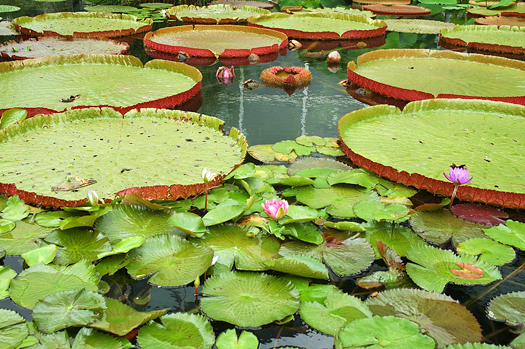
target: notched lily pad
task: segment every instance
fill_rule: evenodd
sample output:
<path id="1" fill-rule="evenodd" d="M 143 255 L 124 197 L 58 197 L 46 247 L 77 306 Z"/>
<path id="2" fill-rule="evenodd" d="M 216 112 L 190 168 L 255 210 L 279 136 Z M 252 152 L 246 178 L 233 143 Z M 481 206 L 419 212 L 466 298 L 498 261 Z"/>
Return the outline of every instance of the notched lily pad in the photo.
<path id="1" fill-rule="evenodd" d="M 248 17 L 271 13 L 268 10 L 255 7 L 251 7 L 245 6 L 237 9 L 227 4 L 218 4 L 216 5 L 210 5 L 201 7 L 192 5 L 185 5 L 173 6 L 166 11 L 166 16 L 173 20 L 179 20 L 188 23 L 215 24 L 245 24 Z"/>
<path id="2" fill-rule="evenodd" d="M 511 326 L 521 326 L 525 325 L 525 292 L 521 291 L 519 292 L 513 292 L 501 295 L 491 300 L 487 309 L 487 314 L 491 319 L 499 321 L 504 321 Z"/>

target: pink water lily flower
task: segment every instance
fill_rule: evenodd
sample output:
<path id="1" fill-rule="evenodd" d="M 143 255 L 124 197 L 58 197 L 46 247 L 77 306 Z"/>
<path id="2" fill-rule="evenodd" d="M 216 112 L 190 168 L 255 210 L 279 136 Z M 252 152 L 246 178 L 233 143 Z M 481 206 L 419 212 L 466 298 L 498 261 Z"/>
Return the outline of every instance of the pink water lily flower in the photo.
<path id="1" fill-rule="evenodd" d="M 454 183 L 454 184 L 461 185 L 468 183 L 472 180 L 472 177 L 470 177 L 470 172 L 466 169 L 468 168 L 458 167 L 450 167 L 449 174 L 443 173 L 446 178 L 450 181 Z"/>
<path id="2" fill-rule="evenodd" d="M 287 214 L 289 205 L 287 201 L 285 200 L 279 200 L 276 199 L 272 200 L 268 200 L 263 204 L 261 204 L 264 211 L 272 218 L 276 220 L 278 220 L 282 218 Z"/>
<path id="3" fill-rule="evenodd" d="M 235 75 L 234 71 L 234 67 L 232 66 L 228 68 L 224 66 L 220 66 L 222 67 L 219 67 L 216 73 L 216 77 L 218 82 L 225 85 L 232 84 L 233 84 L 234 79 Z"/>

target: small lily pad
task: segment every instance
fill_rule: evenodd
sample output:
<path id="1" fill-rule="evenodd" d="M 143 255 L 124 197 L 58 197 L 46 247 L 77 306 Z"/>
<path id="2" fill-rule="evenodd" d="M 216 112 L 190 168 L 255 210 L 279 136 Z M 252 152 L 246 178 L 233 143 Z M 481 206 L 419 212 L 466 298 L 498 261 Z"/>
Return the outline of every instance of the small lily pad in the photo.
<path id="1" fill-rule="evenodd" d="M 151 237 L 140 247 L 129 252 L 128 256 L 131 260 L 126 268 L 129 274 L 135 278 L 142 278 L 154 274 L 149 280 L 150 283 L 162 286 L 181 286 L 193 281 L 207 270 L 211 266 L 213 254 L 212 249 L 195 245 L 175 235 L 168 235 L 164 234 Z"/>
<path id="2" fill-rule="evenodd" d="M 99 348 L 110 349 L 125 349 L 124 343 L 125 339 L 118 339 L 111 335 L 106 333 L 100 332 L 91 328 L 83 327 L 77 334 L 73 343 L 71 349 L 95 349 Z M 128 345 L 126 348 L 131 347 L 128 341 Z"/>
<path id="3" fill-rule="evenodd" d="M 36 224 L 30 224 L 23 221 L 18 221 L 15 228 L 9 232 L 0 236 L 0 245 L 5 250 L 7 255 L 20 255 L 39 247 L 43 244 L 43 239 L 54 229 L 42 227 Z"/>
<path id="4" fill-rule="evenodd" d="M 24 258 L 25 262 L 28 266 L 32 266 L 40 263 L 47 264 L 51 263 L 55 257 L 57 252 L 57 245 L 51 244 L 27 252 L 21 255 L 22 258 Z"/>
<path id="5" fill-rule="evenodd" d="M 244 212 L 244 208 L 239 205 L 225 205 L 223 206 L 218 206 L 214 209 L 208 212 L 202 219 L 205 226 L 211 226 L 223 223 L 233 219 L 239 216 Z"/>
<path id="6" fill-rule="evenodd" d="M 30 211 L 30 207 L 21 200 L 18 195 L 14 195 L 7 200 L 6 205 L 7 205 L 2 211 L 0 215 L 3 219 L 7 219 L 13 221 L 19 221 L 25 218 L 29 215 Z"/>
<path id="7" fill-rule="evenodd" d="M 522 250 L 525 250 L 525 223 L 517 222 L 518 221 L 507 220 L 505 225 L 501 224 L 484 230 L 485 234 L 495 240 L 508 245 L 514 246 Z"/>
<path id="8" fill-rule="evenodd" d="M 182 348 L 186 347 L 195 348 L 210 349 L 213 345 L 215 341 L 215 336 L 211 325 L 204 316 L 184 313 L 174 313 L 160 317 L 161 323 L 151 322 L 141 328 L 137 337 L 137 341 L 142 348 Z"/>
<path id="9" fill-rule="evenodd" d="M 12 279 L 17 276 L 17 273 L 8 266 L 0 266 L 0 299 L 3 299 L 9 296 L 8 288 Z"/>
<path id="10" fill-rule="evenodd" d="M 370 221 L 372 222 L 363 223 L 362 226 L 365 230 L 364 235 L 374 250 L 376 259 L 382 258 L 377 248 L 376 240 L 382 241 L 399 255 L 404 257 L 409 249 L 415 246 L 424 246 L 426 245 L 424 241 L 412 232 L 412 230 L 406 227 L 388 222 L 382 222 Z"/>
<path id="11" fill-rule="evenodd" d="M 504 321 L 511 326 L 521 326 L 525 325 L 525 292 L 521 291 L 522 292 L 513 292 L 501 295 L 491 300 L 487 309 L 487 313 L 489 318 L 500 321 Z"/>
<path id="12" fill-rule="evenodd" d="M 317 259 L 306 255 L 289 255 L 284 257 L 272 259 L 264 262 L 265 265 L 270 269 L 307 278 L 325 279 L 325 280 L 329 279 L 328 272 L 323 263 Z"/>
<path id="13" fill-rule="evenodd" d="M 484 261 L 495 265 L 500 266 L 510 262 L 515 259 L 515 252 L 513 248 L 502 244 L 491 239 L 481 238 L 470 239 L 463 242 L 456 246 L 456 249 L 459 254 L 466 254 L 476 256 L 478 256 L 478 260 Z"/>
<path id="14" fill-rule="evenodd" d="M 337 334 L 340 329 L 347 324 L 357 319 L 372 317 L 372 313 L 366 304 L 356 297 L 349 295 L 338 289 L 333 288 L 322 302 L 302 301 L 300 311 L 301 318 L 310 326 L 322 332 L 332 335 Z"/>
<path id="15" fill-rule="evenodd" d="M 243 327 L 256 327 L 282 319 L 296 312 L 299 308 L 299 292 L 289 281 L 261 273 L 233 272 L 224 272 L 208 279 L 201 292 L 206 296 L 201 299 L 200 305 L 203 312 L 212 319 L 223 321 Z"/>
<path id="16" fill-rule="evenodd" d="M 348 324 L 339 332 L 335 338 L 335 345 L 337 349 L 354 349 L 368 347 L 379 348 L 404 348 L 435 349 L 435 343 L 433 339 L 420 333 L 419 326 L 408 320 L 391 316 L 385 317 L 375 317 L 356 320 Z"/>
<path id="17" fill-rule="evenodd" d="M 215 344 L 218 349 L 257 349 L 259 346 L 259 342 L 256 336 L 252 333 L 247 331 L 243 331 L 237 339 L 237 334 L 235 329 L 229 329 L 219 335 Z"/>
<path id="18" fill-rule="evenodd" d="M 203 221 L 201 217 L 193 213 L 189 212 L 182 212 L 173 215 L 168 219 L 168 223 L 169 223 L 186 233 L 195 236 L 200 237 L 206 232 L 206 228 Z"/>
<path id="19" fill-rule="evenodd" d="M 459 204 L 452 206 L 451 211 L 454 215 L 468 222 L 483 225 L 491 226 L 501 224 L 505 222 L 502 218 L 508 218 L 508 215 L 504 212 L 495 207 L 487 205 L 483 205 L 471 203 L 464 204 Z"/>
<path id="20" fill-rule="evenodd" d="M 0 130 L 4 129 L 10 125 L 15 123 L 26 118 L 28 112 L 24 109 L 15 108 L 13 109 L 9 109 L 2 113 L 0 120 Z"/>
<path id="21" fill-rule="evenodd" d="M 75 228 L 65 231 L 55 230 L 45 238 L 45 242 L 59 246 L 54 262 L 60 265 L 66 265 L 75 263 L 82 260 L 93 261 L 99 259 L 99 254 L 111 251 L 112 249 L 108 238 L 106 237 L 98 231 L 94 231 L 86 228 Z"/>
<path id="22" fill-rule="evenodd" d="M 20 7 L 16 6 L 8 5 L 0 5 L 0 13 L 2 13 L 15 12 L 20 10 Z"/>
<path id="23" fill-rule="evenodd" d="M 29 334 L 28 328 L 24 318 L 14 311 L 5 309 L 0 309 L 0 346 L 5 349 L 13 349 L 18 347 Z"/>

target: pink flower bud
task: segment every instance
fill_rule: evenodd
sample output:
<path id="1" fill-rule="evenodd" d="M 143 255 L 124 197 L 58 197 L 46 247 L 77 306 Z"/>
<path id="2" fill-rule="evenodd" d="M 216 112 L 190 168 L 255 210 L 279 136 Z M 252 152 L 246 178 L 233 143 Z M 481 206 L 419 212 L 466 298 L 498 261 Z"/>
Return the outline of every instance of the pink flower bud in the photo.
<path id="1" fill-rule="evenodd" d="M 263 204 L 261 204 L 263 209 L 267 215 L 276 220 L 278 220 L 285 216 L 288 211 L 288 202 L 285 200 L 279 200 L 275 199 L 273 200 L 268 200 Z"/>

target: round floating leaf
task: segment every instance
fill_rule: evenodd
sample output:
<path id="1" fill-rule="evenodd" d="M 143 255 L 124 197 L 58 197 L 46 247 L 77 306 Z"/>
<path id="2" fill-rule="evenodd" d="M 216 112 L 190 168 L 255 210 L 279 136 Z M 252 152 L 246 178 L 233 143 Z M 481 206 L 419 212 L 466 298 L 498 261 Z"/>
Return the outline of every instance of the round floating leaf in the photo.
<path id="1" fill-rule="evenodd" d="M 339 122 L 339 129 L 344 145 L 345 151 L 353 162 L 394 181 L 442 195 L 451 196 L 454 185 L 443 176 L 443 172 L 448 170 L 452 163 L 466 164 L 473 178 L 472 182 L 458 188 L 457 197 L 463 200 L 476 201 L 510 207 L 520 207 L 525 204 L 525 190 L 518 185 L 524 171 L 519 167 L 509 167 L 508 163 L 521 163 L 518 155 L 522 152 L 521 143 L 517 141 L 525 128 L 525 107 L 488 101 L 444 100 L 440 99 L 409 103 L 401 112 L 394 107 L 383 105 L 366 108 L 347 114 Z M 444 53 L 444 58 L 423 58 L 411 57 L 409 62 L 405 62 L 404 70 L 415 71 L 406 67 L 422 60 L 432 60 L 465 64 L 479 64 L 481 69 L 487 63 L 476 63 L 473 59 L 461 60 L 443 59 L 448 55 Z M 521 74 L 517 69 L 504 67 L 493 62 L 491 67 L 512 71 L 508 78 L 502 78 L 506 86 L 512 86 L 512 78 Z M 434 66 L 433 71 L 440 72 L 440 83 L 425 83 L 431 86 L 442 86 L 442 75 L 445 67 Z M 472 79 L 476 72 L 465 67 L 473 87 L 477 85 Z M 497 129 L 500 133 L 502 129 L 508 136 L 503 138 L 492 132 Z M 396 55 L 388 59 L 378 60 L 375 62 L 392 62 Z M 492 89 L 483 84 L 484 91 L 501 90 L 496 87 Z M 515 88 L 511 87 L 513 96 L 521 94 Z M 445 143 L 450 151 L 445 152 L 441 149 Z M 483 83 L 488 73 L 483 69 Z M 459 67 L 455 67 L 454 72 L 464 71 Z M 522 72 L 525 79 L 525 63 Z M 392 69 L 384 67 L 381 71 Z M 397 81 L 406 79 L 397 77 Z M 502 157 L 496 154 L 507 154 Z"/>
<path id="2" fill-rule="evenodd" d="M 219 206 L 212 210 L 207 213 L 202 219 L 205 226 L 210 226 L 215 225 L 226 222 L 235 218 L 241 215 L 245 211 L 244 207 L 237 205 L 227 205 L 223 206 Z"/>
<path id="3" fill-rule="evenodd" d="M 46 333 L 51 333 L 72 326 L 83 326 L 100 319 L 104 317 L 104 310 L 106 307 L 104 297 L 95 292 L 89 291 L 83 289 L 79 291 L 74 290 L 58 292 L 47 296 L 35 304 L 32 315 L 35 322 L 39 330 Z"/>
<path id="4" fill-rule="evenodd" d="M 302 145 L 293 140 L 286 140 L 274 144 L 272 147 L 273 150 L 279 153 L 288 154 L 295 152 L 299 156 L 303 156 L 310 155 L 311 152 L 315 151 L 315 147 Z"/>
<path id="5" fill-rule="evenodd" d="M 369 267 L 374 259 L 374 254 L 370 245 L 365 239 L 343 232 L 332 231 L 324 235 L 325 241 L 318 246 L 298 241 L 293 241 L 284 243 L 278 253 L 283 256 L 296 255 L 305 255 L 313 257 L 325 263 L 338 275 L 350 275 L 355 274 Z"/>
<path id="6" fill-rule="evenodd" d="M 317 227 L 313 224 L 309 223 L 305 224 L 299 223 L 287 223 L 283 232 L 282 231 L 283 235 L 288 235 L 292 236 L 297 239 L 303 241 L 317 245 L 321 244 L 323 242 L 323 238 L 319 232 L 318 233 Z"/>
<path id="7" fill-rule="evenodd" d="M 445 347 L 448 349 L 506 349 L 510 348 L 508 346 L 498 345 L 483 343 L 466 343 L 464 344 L 455 344 Z M 511 344 L 514 343 L 513 341 Z"/>
<path id="8" fill-rule="evenodd" d="M 505 220 L 500 218 L 508 218 L 508 215 L 504 212 L 493 206 L 470 203 L 464 204 L 457 204 L 451 207 L 451 211 L 454 215 L 463 220 L 473 223 L 483 225 L 491 226 L 505 223 Z"/>
<path id="9" fill-rule="evenodd" d="M 323 302 L 323 303 L 316 302 L 302 301 L 300 311 L 301 318 L 310 326 L 322 332 L 332 335 L 337 334 L 342 327 L 356 319 L 372 317 L 372 313 L 364 303 L 359 298 L 349 295 L 338 289 L 332 289 Z"/>
<path id="10" fill-rule="evenodd" d="M 328 228 L 347 231 L 357 231 L 361 232 L 366 230 L 359 223 L 348 221 L 343 221 L 335 222 L 326 221 L 323 225 Z"/>
<path id="11" fill-rule="evenodd" d="M 5 309 L 0 309 L 0 346 L 5 349 L 13 349 L 18 347 L 28 335 L 29 333 L 25 319 L 17 313 L 13 311 Z"/>
<path id="12" fill-rule="evenodd" d="M 285 224 L 311 221 L 316 219 L 320 216 L 317 210 L 309 207 L 308 206 L 290 205 L 286 214 L 286 216 L 279 220 L 279 224 Z"/>
<path id="13" fill-rule="evenodd" d="M 490 283 L 501 278 L 501 274 L 497 268 L 491 264 L 476 260 L 475 257 L 467 255 L 457 256 L 452 251 L 438 249 L 427 245 L 412 247 L 407 254 L 407 259 L 419 264 L 408 263 L 406 267 L 407 273 L 418 286 L 429 291 L 442 292 L 447 283 L 451 282 L 461 285 L 486 284 Z"/>
<path id="14" fill-rule="evenodd" d="M 454 28 L 457 24 L 445 22 L 432 20 L 414 19 L 392 19 L 388 18 L 382 20 L 387 24 L 389 32 L 390 31 L 423 34 L 439 34 L 440 30 L 444 28 Z"/>
<path id="15" fill-rule="evenodd" d="M 129 274 L 135 278 L 142 278 L 154 274 L 149 280 L 150 283 L 162 286 L 181 286 L 193 281 L 207 270 L 211 266 L 213 254 L 212 248 L 197 246 L 175 235 L 168 235 L 164 234 L 151 237 L 140 247 L 129 252 L 128 256 L 131 260 L 126 267 Z"/>
<path id="16" fill-rule="evenodd" d="M 168 309 L 157 310 L 148 312 L 141 312 L 137 311 L 131 307 L 122 303 L 115 299 L 111 298 L 105 298 L 106 305 L 105 316 L 88 325 L 91 327 L 110 332 L 119 336 L 123 336 L 143 324 L 164 314 Z"/>
<path id="17" fill-rule="evenodd" d="M 369 38 L 384 35 L 386 28 L 386 24 L 378 20 L 373 20 L 364 16 L 332 12 L 328 13 L 320 13 L 296 13 L 292 15 L 281 13 L 275 13 L 253 17 L 248 19 L 248 25 L 253 26 L 277 30 L 287 34 L 288 36 L 300 39 L 329 39 L 333 40 L 342 39 L 350 39 Z"/>
<path id="18" fill-rule="evenodd" d="M 10 125 L 22 120 L 26 118 L 28 112 L 24 109 L 20 109 L 14 108 L 15 109 L 11 109 L 7 110 L 0 115 L 2 115 L 0 119 L 0 130 L 4 129 Z M 4 49 L 0 49 L 0 54 L 3 50 Z"/>
<path id="19" fill-rule="evenodd" d="M 346 171 L 351 169 L 351 167 L 341 162 L 328 158 L 308 157 L 304 157 L 298 159 L 292 164 L 288 167 L 287 172 L 288 175 L 292 176 L 299 173 L 303 176 L 312 177 L 316 177 L 319 175 L 310 175 L 309 170 L 315 171 L 320 170 L 329 170 L 332 172 Z"/>
<path id="20" fill-rule="evenodd" d="M 478 25 L 474 26 L 457 26 L 452 29 L 442 29 L 440 35 L 440 39 L 447 43 L 472 48 L 500 52 L 521 53 L 525 53 L 525 44 L 519 44 L 524 41 L 525 35 L 525 29 L 516 27 L 510 27 L 504 26 L 500 27 L 494 26 L 489 26 Z"/>
<path id="21" fill-rule="evenodd" d="M 97 272 L 101 275 L 112 275 L 116 272 L 124 267 L 128 264 L 130 260 L 128 259 L 126 254 L 119 254 L 121 255 L 110 256 L 112 257 L 105 258 L 96 265 Z M 144 240 L 145 243 L 145 238 Z"/>
<path id="22" fill-rule="evenodd" d="M 483 229 L 486 235 L 490 237 L 495 240 L 508 245 L 514 246 L 522 250 L 525 250 L 525 223 L 510 220 L 506 220 L 505 225 L 501 224 L 487 229 Z"/>
<path id="23" fill-rule="evenodd" d="M 137 8 L 131 6 L 117 5 L 97 5 L 93 6 L 87 6 L 84 8 L 86 11 L 93 12 L 99 12 L 118 13 L 129 13 L 137 10 Z"/>
<path id="24" fill-rule="evenodd" d="M 31 267 L 31 266 L 42 263 L 47 264 L 51 263 L 55 257 L 57 253 L 57 246 L 53 244 L 45 246 L 26 252 L 20 256 L 24 259 L 26 264 Z"/>
<path id="25" fill-rule="evenodd" d="M 0 300 L 5 298 L 9 296 L 9 294 L 8 289 L 12 279 L 17 276 L 17 273 L 8 266 L 3 266 L 1 267 L 0 268 Z"/>
<path id="26" fill-rule="evenodd" d="M 260 234 L 253 236 L 250 232 L 250 228 L 237 225 L 226 225 L 210 226 L 208 233 L 204 234 L 201 239 L 190 239 L 195 245 L 210 247 L 218 258 L 212 269 L 215 270 L 225 270 L 230 271 L 235 263 L 235 268 L 239 270 L 250 270 L 259 271 L 269 269 L 264 265 L 264 261 L 269 260 L 275 257 L 279 249 L 280 244 L 274 236 L 266 234 Z"/>
<path id="27" fill-rule="evenodd" d="M 79 37 L 115 37 L 131 35 L 151 30 L 153 21 L 149 18 L 138 22 L 136 17 L 128 15 L 120 15 L 105 13 L 73 12 L 63 12 L 61 13 L 49 13 L 40 15 L 33 17 L 22 16 L 14 19 L 12 23 L 18 31 L 28 35 L 37 36 L 56 36 Z"/>
<path id="28" fill-rule="evenodd" d="M 183 26 L 163 28 L 147 33 L 144 38 L 144 46 L 163 52 L 176 53 L 183 51 L 191 56 L 202 57 L 247 57 L 251 54 L 263 55 L 278 51 L 287 45 L 287 38 L 284 34 L 271 30 L 241 26 L 215 25 L 217 26 L 197 25 L 191 26 Z"/>
<path id="29" fill-rule="evenodd" d="M 166 11 L 166 15 L 171 19 L 180 20 L 184 22 L 210 24 L 226 24 L 245 23 L 247 18 L 258 15 L 270 13 L 270 11 L 254 7 L 244 7 L 236 9 L 231 6 L 223 4 L 218 5 L 210 5 L 201 7 L 190 5 L 181 5 L 172 7 Z"/>
<path id="30" fill-rule="evenodd" d="M 299 191 L 296 197 L 298 201 L 314 209 L 318 209 L 326 207 L 326 213 L 339 218 L 350 218 L 355 217 L 353 210 L 353 205 L 358 202 L 377 199 L 377 193 L 374 191 L 366 191 L 352 187 L 346 186 L 335 186 L 333 187 L 320 189 L 311 187 L 307 187 Z"/>
<path id="31" fill-rule="evenodd" d="M 14 59 L 21 59 L 38 58 L 46 56 L 58 54 L 63 55 L 88 54 L 106 54 L 110 55 L 123 54 L 130 48 L 128 44 L 111 40 L 107 40 L 82 38 L 70 38 L 44 37 L 37 40 L 25 40 L 18 42 L 9 42 L 0 46 L 0 54 Z M 2 122 L 0 122 L 0 129 L 2 129 Z"/>
<path id="32" fill-rule="evenodd" d="M 90 328 L 84 327 L 77 333 L 74 343 L 71 348 L 74 349 L 96 349 L 100 348 L 109 349 L 123 349 L 124 347 L 121 341 L 117 338 L 108 334 L 100 332 Z"/>
<path id="33" fill-rule="evenodd" d="M 501 14 L 504 16 L 523 16 L 525 13 L 525 4 L 519 2 L 519 3 L 508 6 L 498 8 L 494 9 L 490 9 L 485 7 L 478 7 L 480 8 L 474 7 L 468 9 L 468 13 L 473 15 L 477 17 L 480 16 L 498 16 Z"/>
<path id="34" fill-rule="evenodd" d="M 378 182 L 378 178 L 371 176 L 368 172 L 361 169 L 353 169 L 348 171 L 343 172 L 339 172 L 328 176 L 327 181 L 332 186 L 336 184 L 344 183 L 349 184 L 354 184 L 370 189 L 374 188 Z"/>
<path id="35" fill-rule="evenodd" d="M 75 263 L 81 260 L 94 261 L 99 259 L 99 254 L 111 251 L 112 249 L 108 238 L 98 231 L 94 231 L 86 228 L 74 228 L 63 231 L 56 230 L 49 234 L 45 239 L 46 242 L 60 246 L 58 249 L 54 262 L 59 265 L 66 265 Z"/>
<path id="36" fill-rule="evenodd" d="M 263 262 L 270 269 L 307 278 L 325 279 L 329 279 L 328 272 L 323 263 L 313 257 L 302 255 L 291 255 L 280 258 L 273 259 Z"/>
<path id="37" fill-rule="evenodd" d="M 383 348 L 407 348 L 430 349 L 435 348 L 435 343 L 433 339 L 420 333 L 418 325 L 408 320 L 391 316 L 385 317 L 375 317 L 355 320 L 347 325 L 339 332 L 335 338 L 335 345 L 337 349 L 354 348 L 373 347 L 378 349 Z"/>
<path id="38" fill-rule="evenodd" d="M 0 219 L 0 234 L 3 234 L 12 230 L 16 227 L 16 223 L 10 220 L 6 219 Z M 4 251 L 5 253 L 5 250 Z"/>
<path id="39" fill-rule="evenodd" d="M 40 247 L 43 243 L 42 239 L 46 237 L 54 229 L 42 227 L 36 224 L 30 224 L 22 221 L 18 221 L 15 228 L 8 233 L 0 235 L 0 245 L 5 250 L 7 255 L 19 255 Z"/>
<path id="40" fill-rule="evenodd" d="M 19 197 L 20 196 L 16 195 L 9 198 L 6 203 L 7 206 L 2 210 L 1 215 L 3 219 L 7 219 L 13 221 L 18 221 L 22 220 L 28 216 L 30 212 L 30 207 L 23 202 Z"/>
<path id="41" fill-rule="evenodd" d="M 408 250 L 415 246 L 426 246 L 425 242 L 411 231 L 409 228 L 388 222 L 378 222 L 372 221 L 361 225 L 365 230 L 365 237 L 368 241 L 374 250 L 376 259 L 382 258 L 377 248 L 376 241 L 382 241 L 390 248 L 394 250 L 399 256 L 406 256 Z"/>
<path id="42" fill-rule="evenodd" d="M 42 264 L 38 264 L 22 271 L 16 278 L 11 281 L 10 292 L 11 299 L 20 306 L 31 309 L 36 302 L 51 294 L 62 291 L 77 290 L 84 289 L 95 292 L 98 290 L 98 278 L 95 274 L 95 267 L 88 262 L 80 262 L 68 267 L 54 267 Z"/>
<path id="43" fill-rule="evenodd" d="M 0 5 L 0 13 L 2 13 L 15 12 L 20 10 L 20 7 L 16 6 L 8 5 Z"/>
<path id="44" fill-rule="evenodd" d="M 490 239 L 481 238 L 467 240 L 457 245 L 456 247 L 458 254 L 465 254 L 477 256 L 479 260 L 484 261 L 499 266 L 510 262 L 515 259 L 515 252 L 513 248 L 502 244 Z"/>
<path id="45" fill-rule="evenodd" d="M 138 236 L 133 236 L 119 241 L 116 245 L 113 246 L 111 251 L 102 252 L 98 255 L 98 259 L 108 256 L 113 255 L 126 253 L 133 249 L 141 246 L 146 240 L 144 236 L 136 235 Z"/>
<path id="46" fill-rule="evenodd" d="M 366 303 L 374 314 L 380 316 L 394 316 L 412 321 L 418 324 L 421 328 L 426 330 L 428 335 L 432 337 L 438 345 L 437 348 L 442 348 L 453 343 L 460 343 L 480 341 L 482 338 L 481 329 L 475 317 L 462 305 L 447 295 L 415 289 L 396 289 L 381 292 L 375 297 L 367 299 Z"/>
<path id="47" fill-rule="evenodd" d="M 504 321 L 511 326 L 523 326 L 525 323 L 525 292 L 521 291 L 522 292 L 513 292 L 501 295 L 493 299 L 489 304 L 487 311 L 488 317 L 494 320 Z"/>
<path id="48" fill-rule="evenodd" d="M 218 349 L 257 349 L 259 346 L 259 342 L 256 336 L 252 333 L 247 331 L 243 331 L 237 339 L 237 334 L 235 329 L 229 329 L 219 335 L 215 344 Z"/>
<path id="49" fill-rule="evenodd" d="M 182 348 L 186 347 L 208 349 L 212 347 L 215 341 L 215 336 L 211 325 L 204 316 L 184 313 L 175 313 L 162 316 L 160 319 L 162 323 L 151 322 L 141 328 L 137 337 L 137 341 L 142 348 Z"/>
<path id="50" fill-rule="evenodd" d="M 182 212 L 173 215 L 168 219 L 168 223 L 172 224 L 172 225 L 181 230 L 187 234 L 196 236 L 200 237 L 207 231 L 202 218 L 196 214 L 189 212 Z"/>
<path id="51" fill-rule="evenodd" d="M 265 274 L 241 272 L 224 272 L 208 279 L 201 292 L 208 297 L 201 298 L 200 306 L 207 316 L 220 321 L 225 321 L 243 327 L 256 327 L 282 319 L 296 312 L 299 307 L 299 292 L 289 281 Z"/>
<path id="52" fill-rule="evenodd" d="M 142 206 L 116 205 L 112 211 L 101 217 L 95 223 L 94 228 L 107 236 L 113 245 L 125 239 L 137 236 L 149 237 L 161 234 L 182 234 L 179 230 L 168 223 L 168 221 L 171 217 L 171 213 L 164 211 L 154 211 Z"/>
<path id="53" fill-rule="evenodd" d="M 442 244 L 452 239 L 453 244 L 456 245 L 464 241 L 474 238 L 484 238 L 483 226 L 466 222 L 456 217 L 448 210 L 436 210 L 438 211 L 424 212 L 420 212 L 411 218 L 410 221 L 412 228 L 419 236 L 426 240 L 436 244 Z"/>

